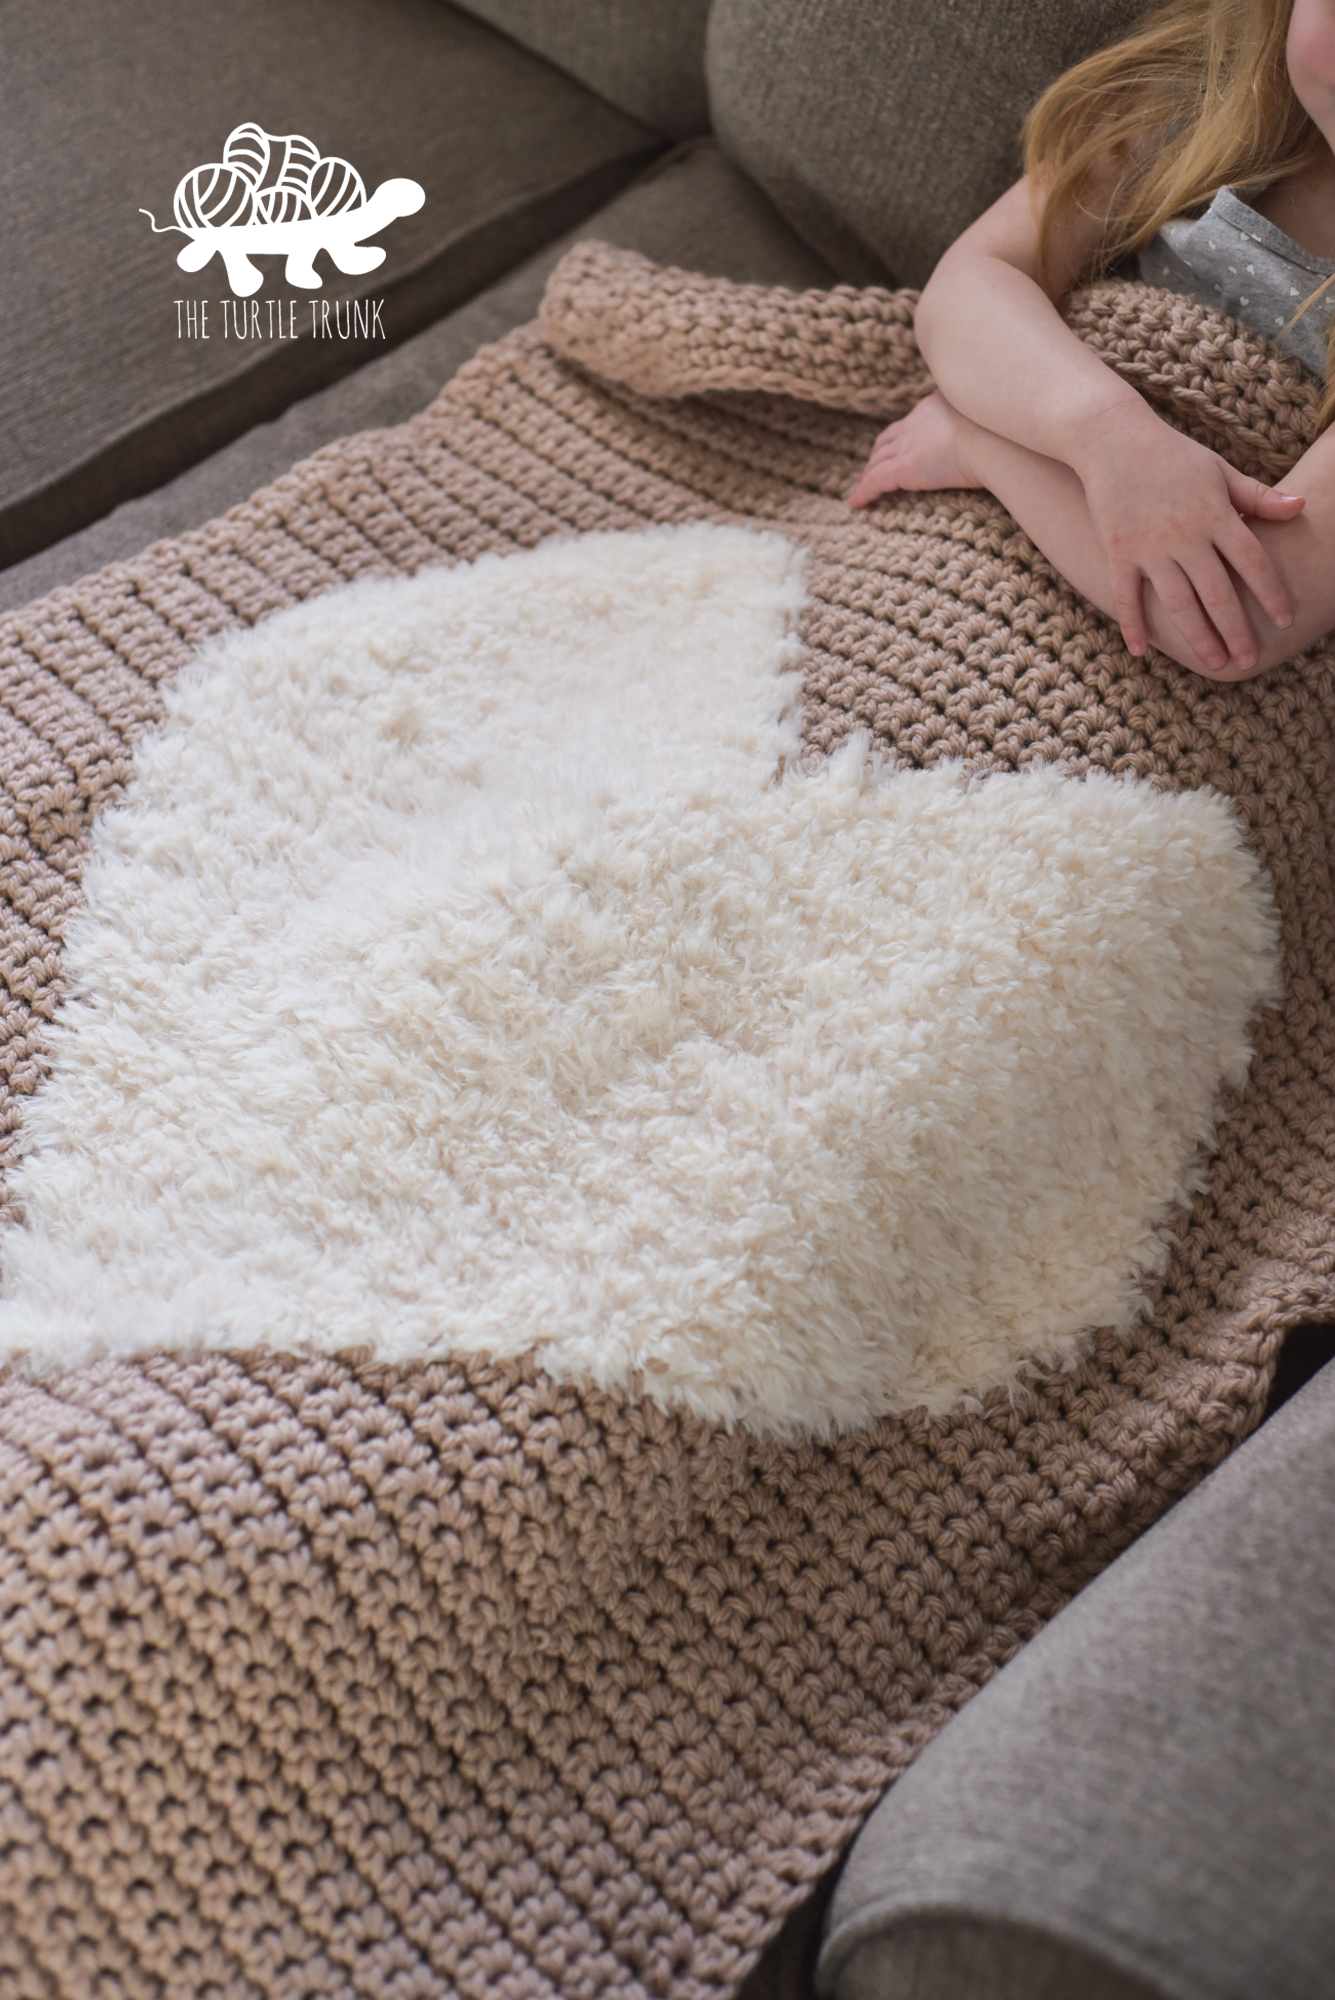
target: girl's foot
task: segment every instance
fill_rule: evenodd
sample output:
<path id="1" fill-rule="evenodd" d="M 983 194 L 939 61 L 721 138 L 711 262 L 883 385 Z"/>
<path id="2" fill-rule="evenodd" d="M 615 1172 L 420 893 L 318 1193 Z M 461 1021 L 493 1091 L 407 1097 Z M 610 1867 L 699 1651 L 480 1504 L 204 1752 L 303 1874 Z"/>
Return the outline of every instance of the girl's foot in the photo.
<path id="1" fill-rule="evenodd" d="M 867 465 L 847 500 L 851 508 L 865 507 L 884 494 L 897 490 L 918 491 L 946 488 L 978 488 L 982 483 L 970 472 L 963 448 L 968 425 L 939 392 L 933 392 L 906 417 L 892 424 L 877 438 Z"/>

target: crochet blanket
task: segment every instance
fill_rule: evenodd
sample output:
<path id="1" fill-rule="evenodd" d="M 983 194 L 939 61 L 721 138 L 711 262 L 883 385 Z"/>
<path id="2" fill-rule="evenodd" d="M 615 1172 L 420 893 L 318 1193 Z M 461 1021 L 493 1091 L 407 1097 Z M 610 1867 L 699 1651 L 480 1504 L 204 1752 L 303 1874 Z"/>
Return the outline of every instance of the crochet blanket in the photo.
<path id="1" fill-rule="evenodd" d="M 81 911 L 65 933 L 65 993 L 12 1187 L 26 1220 L 5 1239 L 0 1354 L 46 1374 L 106 1355 L 211 1348 L 367 1353 L 384 1362 L 540 1352 L 544 1372 L 784 1433 L 854 1429 L 895 1409 L 941 1415 L 1036 1368 L 1069 1369 L 1093 1327 L 1128 1328 L 1171 1250 L 1162 1227 L 1195 1187 L 1221 1084 L 1246 1081 L 1249 1017 L 1278 985 L 1271 889 L 1227 800 L 1048 764 L 968 782 L 957 765 L 910 771 L 868 758 L 866 733 L 807 767 L 799 737 L 803 550 L 775 533 L 692 523 L 556 541 L 541 549 L 353 585 L 203 648 L 171 693 L 167 722 L 140 745 L 126 799 L 92 830 Z"/>
<path id="2" fill-rule="evenodd" d="M 148 1355 L 0 1385 L 0 1993 L 74 1996 L 101 1978 L 123 1993 L 711 1994 L 733 1992 L 784 1915 L 833 1862 L 890 1780 L 1002 1661 L 1255 1424 L 1285 1329 L 1335 1311 L 1331 848 L 1332 650 L 1324 646 L 1262 681 L 1215 687 L 1157 657 L 1135 662 L 986 494 L 904 496 L 856 517 L 841 502 L 876 426 L 924 392 L 907 294 L 779 294 L 700 281 L 587 245 L 556 273 L 542 320 L 479 354 L 417 420 L 328 449 L 222 520 L 45 600 L 3 623 L 4 1120 L 13 1158 L 26 1099 L 41 1086 L 90 825 L 127 783 L 134 745 L 164 719 L 164 691 L 202 642 L 359 578 L 532 547 L 556 534 L 700 521 L 773 530 L 806 548 L 804 748 L 812 760 L 866 731 L 897 768 L 1132 774 L 1167 795 L 1207 786 L 1230 801 L 1273 888 L 1283 955 L 1283 1005 L 1257 1015 L 1247 1080 L 1226 1088 L 1217 1142 L 1138 1323 L 1097 1337 L 1080 1365 L 933 1419 L 917 1408 L 836 1437 L 783 1439 L 544 1371 L 534 1354 L 389 1363 L 366 1356 Z M 1270 478 L 1302 450 L 1316 395 L 1298 365 L 1193 304 L 1119 284 L 1077 298 L 1075 328 L 1176 421 Z"/>

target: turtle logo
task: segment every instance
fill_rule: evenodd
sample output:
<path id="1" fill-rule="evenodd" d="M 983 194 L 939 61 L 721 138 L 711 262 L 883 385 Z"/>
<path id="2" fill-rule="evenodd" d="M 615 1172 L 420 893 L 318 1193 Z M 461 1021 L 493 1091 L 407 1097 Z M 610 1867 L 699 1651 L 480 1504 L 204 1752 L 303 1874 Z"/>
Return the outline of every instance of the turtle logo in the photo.
<path id="1" fill-rule="evenodd" d="M 323 248 L 343 274 L 357 277 L 377 269 L 386 257 L 385 248 L 360 242 L 397 218 L 417 212 L 425 201 L 424 189 L 414 180 L 398 178 L 382 182 L 368 198 L 361 175 L 344 159 L 322 155 L 312 141 L 300 134 L 276 137 L 254 123 L 243 123 L 230 133 L 220 161 L 197 166 L 181 178 L 174 196 L 175 224 L 159 228 L 151 212 L 143 208 L 156 234 L 176 229 L 190 239 L 176 259 L 182 271 L 202 271 L 216 251 L 221 254 L 232 293 L 246 298 L 262 288 L 263 274 L 250 259 L 255 254 L 285 254 L 285 283 L 300 289 L 321 290 L 323 282 L 313 260 Z"/>

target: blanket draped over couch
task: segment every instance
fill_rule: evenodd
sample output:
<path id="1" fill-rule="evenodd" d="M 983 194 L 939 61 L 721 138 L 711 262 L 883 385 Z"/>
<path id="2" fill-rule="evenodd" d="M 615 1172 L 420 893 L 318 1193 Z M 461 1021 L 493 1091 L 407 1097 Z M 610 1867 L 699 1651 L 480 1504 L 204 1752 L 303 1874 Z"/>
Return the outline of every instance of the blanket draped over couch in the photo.
<path id="1" fill-rule="evenodd" d="M 162 690 L 203 639 L 358 578 L 530 547 L 555 535 L 697 520 L 771 528 L 808 547 L 805 745 L 817 757 L 863 727 L 902 765 L 1135 774 L 1171 791 L 1209 785 L 1232 801 L 1272 882 L 1281 923 L 1284 1001 L 1254 1023 L 1255 1055 L 1143 1321 L 1069 1372 L 952 1417 L 893 1416 L 833 1441 L 782 1442 L 543 1374 L 534 1361 L 442 1360 L 392 1368 L 363 1356 L 155 1356 L 0 1386 L 0 1995 L 700 1995 L 733 1991 L 787 1911 L 834 1861 L 890 1780 L 997 1666 L 1256 1423 L 1285 1329 L 1335 1312 L 1335 880 L 1335 652 L 1327 645 L 1255 682 L 1215 686 L 1156 656 L 1136 662 L 987 494 L 910 494 L 852 516 L 842 500 L 878 426 L 929 387 L 911 336 L 911 294 L 789 294 L 701 281 L 589 244 L 556 272 L 542 319 L 477 355 L 418 419 L 329 447 L 225 518 L 48 598 L 0 624 L 5 1124 L 12 1156 L 61 986 L 61 942 L 92 820 L 126 783 L 134 743 L 162 717 Z M 1311 434 L 1317 390 L 1298 365 L 1204 309 L 1137 285 L 1101 284 L 1073 301 L 1076 330 L 1171 418 L 1251 472 L 1278 477 Z"/>

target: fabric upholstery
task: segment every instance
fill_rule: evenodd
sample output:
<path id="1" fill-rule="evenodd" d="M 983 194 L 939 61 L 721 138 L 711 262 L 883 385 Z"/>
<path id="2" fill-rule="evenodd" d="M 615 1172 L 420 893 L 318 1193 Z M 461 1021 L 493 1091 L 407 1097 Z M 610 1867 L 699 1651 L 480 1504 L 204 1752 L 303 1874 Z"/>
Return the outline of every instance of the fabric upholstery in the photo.
<path id="1" fill-rule="evenodd" d="M 760 190 L 707 139 L 689 143 L 655 164 L 608 205 L 478 297 L 378 360 L 294 405 L 275 421 L 261 424 L 152 493 L 127 502 L 102 520 L 0 573 L 0 610 L 15 608 L 52 589 L 223 513 L 306 456 L 340 436 L 402 422 L 427 405 L 456 370 L 481 346 L 534 316 L 550 271 L 573 240 L 594 235 L 662 262 L 749 282 L 808 287 L 830 283 L 831 270 L 791 229 Z"/>
<path id="2" fill-rule="evenodd" d="M 704 38 L 710 0 L 653 0 L 653 4 L 626 4 L 626 0 L 463 0 L 468 10 L 543 56 L 617 106 L 676 138 L 686 138 L 708 130 L 709 120 L 704 77 Z"/>
<path id="3" fill-rule="evenodd" d="M 888 1938 L 861 1946 L 851 1959 L 839 1986 L 840 2000 L 945 2000 L 1050 2000 L 1165 2000 L 1161 1989 L 1149 1987 L 1108 1967 L 1091 1964 L 1088 1954 L 1049 1937 L 1002 1923 L 984 1924 L 952 1913 L 935 1920 L 925 1919 L 903 1925 Z"/>
<path id="4" fill-rule="evenodd" d="M 245 340 L 221 338 L 219 295 L 228 296 L 218 259 L 191 277 L 176 267 L 181 235 L 154 235 L 141 205 L 169 224 L 177 180 L 200 162 L 219 158 L 230 129 L 249 119 L 277 133 L 303 132 L 325 151 L 348 158 L 370 188 L 400 175 L 420 182 L 426 204 L 385 231 L 386 262 L 366 278 L 327 276 L 321 298 L 382 298 L 385 337 L 392 346 L 456 306 L 608 198 L 662 147 L 659 137 L 488 28 L 436 0 L 237 0 L 226 9 L 182 5 L 179 0 L 7 0 L 0 71 L 0 172 L 7 194 L 6 281 L 0 292 L 0 437 L 0 563 L 15 562 L 154 487 L 315 389 L 385 351 L 385 340 Z M 178 338 L 175 299 L 214 301 L 209 340 Z M 263 296 L 304 299 L 271 261 Z"/>
<path id="5" fill-rule="evenodd" d="M 706 69 L 715 130 L 734 158 L 764 186 L 804 236 L 852 283 L 881 283 L 892 273 L 904 284 L 921 285 L 948 244 L 1018 176 L 1021 120 L 1044 87 L 1072 63 L 1127 31 L 1142 8 L 1136 0 L 940 0 L 715 0 L 708 26 Z"/>
<path id="6" fill-rule="evenodd" d="M 933 2000 L 1149 1993 L 1170 2000 L 1323 2000 L 1335 1957 L 1335 1793 L 1330 1661 L 1335 1644 L 1335 1366 L 1327 1366 L 1230 1459 L 1071 1604 L 952 1723 L 896 1785 L 857 1840 L 834 1897 L 821 1966 L 822 1990 L 840 2000 Z M 1062 1986 L 1043 1983 L 1054 1956 L 1075 1968 Z"/>

